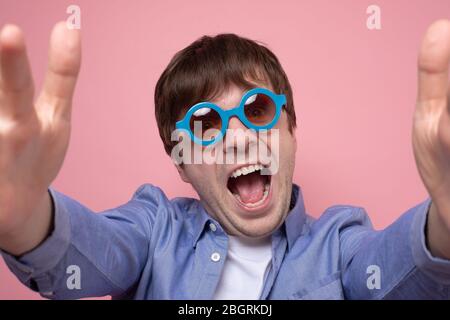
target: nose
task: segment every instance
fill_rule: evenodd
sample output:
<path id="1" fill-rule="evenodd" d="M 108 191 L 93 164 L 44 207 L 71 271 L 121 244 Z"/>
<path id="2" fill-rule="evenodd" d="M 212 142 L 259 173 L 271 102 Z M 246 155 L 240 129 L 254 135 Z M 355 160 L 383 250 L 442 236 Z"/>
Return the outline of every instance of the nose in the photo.
<path id="1" fill-rule="evenodd" d="M 244 163 L 247 161 L 253 161 L 252 157 L 257 157 L 257 149 L 252 147 L 255 147 L 257 143 L 257 138 L 256 134 L 254 130 L 250 130 L 242 123 L 238 117 L 231 117 L 229 120 L 228 127 L 224 139 L 224 152 L 227 157 L 231 156 L 233 154 L 234 163 Z"/>
<path id="2" fill-rule="evenodd" d="M 241 120 L 236 116 L 234 116 L 229 119 L 228 128 L 229 129 L 236 130 L 240 129 L 244 130 L 248 128 L 241 122 Z"/>

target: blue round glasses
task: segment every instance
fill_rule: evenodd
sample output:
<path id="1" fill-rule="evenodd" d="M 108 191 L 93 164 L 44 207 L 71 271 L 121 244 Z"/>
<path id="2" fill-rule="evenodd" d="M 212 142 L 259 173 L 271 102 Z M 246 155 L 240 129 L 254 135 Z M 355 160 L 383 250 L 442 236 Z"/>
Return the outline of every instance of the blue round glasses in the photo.
<path id="1" fill-rule="evenodd" d="M 190 108 L 182 120 L 176 122 L 176 129 L 187 131 L 190 137 L 195 143 L 207 146 L 215 143 L 223 138 L 228 127 L 229 118 L 237 116 L 242 123 L 247 127 L 257 131 L 265 129 L 271 129 L 278 121 L 283 107 L 286 103 L 286 97 L 282 94 L 278 95 L 265 88 L 254 88 L 244 94 L 239 105 L 233 109 L 224 110 L 215 104 L 208 102 L 201 102 L 196 104 Z"/>

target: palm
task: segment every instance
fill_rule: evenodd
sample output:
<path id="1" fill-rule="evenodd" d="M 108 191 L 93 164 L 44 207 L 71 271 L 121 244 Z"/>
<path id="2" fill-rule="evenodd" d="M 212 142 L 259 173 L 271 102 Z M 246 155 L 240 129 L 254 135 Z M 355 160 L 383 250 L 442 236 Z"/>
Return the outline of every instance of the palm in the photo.
<path id="1" fill-rule="evenodd" d="M 49 184 L 53 181 L 61 167 L 68 144 L 70 133 L 70 125 L 56 121 L 42 109 L 46 108 L 40 103 L 36 103 L 34 107 L 30 108 L 29 113 L 25 115 L 16 122 L 8 125 L 9 128 L 3 130 L 2 140 L 6 143 L 0 144 L 0 185 L 3 187 L 11 187 L 18 191 L 17 189 L 26 189 L 31 183 L 38 189 L 45 191 Z"/>
<path id="2" fill-rule="evenodd" d="M 414 116 L 413 133 L 413 148 L 418 170 L 426 188 L 436 204 L 443 208 L 450 208 L 450 107 L 448 97 L 449 92 L 448 73 L 450 54 L 450 21 L 443 20 L 433 24 L 428 31 L 422 45 L 419 58 L 419 78 L 418 101 Z"/>

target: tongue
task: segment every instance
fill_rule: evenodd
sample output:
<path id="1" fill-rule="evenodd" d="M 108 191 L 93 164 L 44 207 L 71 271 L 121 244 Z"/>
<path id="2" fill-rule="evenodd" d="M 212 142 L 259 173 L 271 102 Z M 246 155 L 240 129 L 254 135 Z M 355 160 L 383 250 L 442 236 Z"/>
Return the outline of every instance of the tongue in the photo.
<path id="1" fill-rule="evenodd" d="M 242 176 L 240 176 L 234 179 L 234 183 L 233 186 L 232 191 L 239 194 L 241 201 L 245 203 L 253 203 L 257 202 L 263 198 L 264 186 L 265 188 L 264 182 L 264 178 L 257 172 Z"/>

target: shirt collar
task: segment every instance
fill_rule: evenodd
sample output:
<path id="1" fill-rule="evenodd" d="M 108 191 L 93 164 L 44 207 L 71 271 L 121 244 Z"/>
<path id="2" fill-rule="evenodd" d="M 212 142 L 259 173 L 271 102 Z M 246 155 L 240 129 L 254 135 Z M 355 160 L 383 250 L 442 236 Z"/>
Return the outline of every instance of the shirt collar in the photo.
<path id="1" fill-rule="evenodd" d="M 206 227 L 207 223 L 207 222 L 212 221 L 210 222 L 214 221 L 208 214 L 200 202 L 201 201 L 196 201 L 196 207 L 193 212 L 194 215 L 193 220 L 192 231 L 193 229 L 193 247 L 195 247 L 203 232 Z M 218 222 L 215 226 L 219 226 Z"/>
<path id="2" fill-rule="evenodd" d="M 291 249 L 295 242 L 300 236 L 303 233 L 306 220 L 306 214 L 302 192 L 300 186 L 293 184 L 292 189 L 291 202 L 290 206 L 290 210 L 285 220 L 284 225 L 285 230 L 289 249 Z"/>
<path id="3" fill-rule="evenodd" d="M 298 237 L 302 234 L 305 222 L 306 222 L 306 215 L 302 192 L 300 186 L 293 184 L 292 188 L 290 210 L 283 224 L 279 230 L 284 230 L 287 238 L 289 250 L 291 249 Z M 193 246 L 195 247 L 203 232 L 209 225 L 210 223 L 214 223 L 218 232 L 223 232 L 219 223 L 209 216 L 207 212 L 201 204 L 200 201 L 197 201 L 197 206 L 193 221 Z"/>

